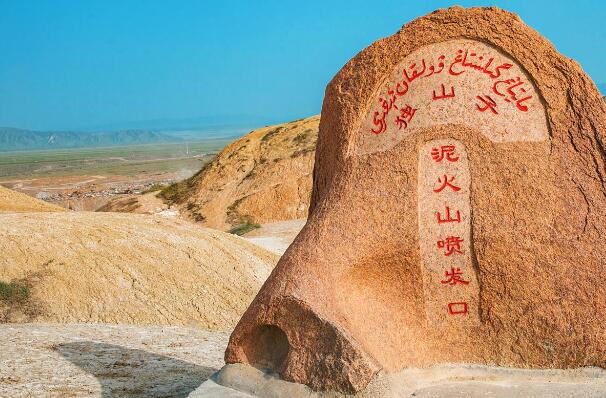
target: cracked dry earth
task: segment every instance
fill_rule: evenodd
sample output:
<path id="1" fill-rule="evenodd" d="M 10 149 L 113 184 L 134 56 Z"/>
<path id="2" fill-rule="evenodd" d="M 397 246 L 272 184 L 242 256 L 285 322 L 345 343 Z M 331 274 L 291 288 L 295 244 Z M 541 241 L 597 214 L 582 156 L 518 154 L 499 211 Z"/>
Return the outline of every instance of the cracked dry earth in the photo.
<path id="1" fill-rule="evenodd" d="M 0 397 L 185 397 L 223 365 L 223 355 L 230 332 L 214 332 L 182 326 L 148 326 L 85 324 L 0 324 Z"/>

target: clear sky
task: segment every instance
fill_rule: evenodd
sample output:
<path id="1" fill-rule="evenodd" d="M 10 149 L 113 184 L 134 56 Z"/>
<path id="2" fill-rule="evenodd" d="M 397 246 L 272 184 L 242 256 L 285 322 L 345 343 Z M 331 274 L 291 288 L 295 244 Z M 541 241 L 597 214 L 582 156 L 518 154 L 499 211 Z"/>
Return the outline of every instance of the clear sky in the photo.
<path id="1" fill-rule="evenodd" d="M 127 122 L 214 116 L 228 121 L 236 115 L 259 115 L 269 123 L 307 116 L 320 111 L 325 85 L 347 60 L 374 41 L 397 31 L 402 24 L 436 9 L 454 5 L 496 5 L 518 13 L 524 21 L 546 36 L 562 53 L 577 60 L 597 83 L 606 83 L 605 57 L 606 51 L 606 1 L 456 1 L 310 1 L 237 1 L 72 0 L 64 1 L 0 0 L 0 125 L 37 129 L 90 129 Z"/>

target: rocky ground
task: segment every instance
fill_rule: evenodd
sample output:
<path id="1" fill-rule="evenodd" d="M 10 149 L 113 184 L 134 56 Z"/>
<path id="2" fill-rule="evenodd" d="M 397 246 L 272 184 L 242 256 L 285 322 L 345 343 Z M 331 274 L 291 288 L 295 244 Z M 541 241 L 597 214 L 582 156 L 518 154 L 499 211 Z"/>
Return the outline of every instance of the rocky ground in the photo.
<path id="1" fill-rule="evenodd" d="M 40 178 L 5 180 L 0 181 L 0 184 L 28 195 L 68 209 L 80 211 L 94 211 L 112 201 L 131 198 L 137 196 L 156 185 L 168 185 L 182 178 L 183 174 L 166 172 L 152 175 L 120 176 L 88 175 L 48 177 Z"/>
<path id="2" fill-rule="evenodd" d="M 113 199 L 94 211 L 101 212 L 115 212 L 126 213 L 149 214 L 156 214 L 171 218 L 178 218 L 180 214 L 178 207 L 167 204 L 158 196 L 159 190 L 138 195 L 128 195 Z"/>
<path id="3" fill-rule="evenodd" d="M 53 324 L 0 324 L 0 397 L 185 397 L 223 365 L 223 353 L 229 336 L 228 332 L 211 332 L 190 327 L 86 324 L 57 325 Z"/>
<path id="4" fill-rule="evenodd" d="M 406 369 L 400 372 L 380 375 L 369 384 L 366 389 L 354 396 L 358 398 L 541 398 L 603 398 L 606 394 L 606 372 L 602 369 L 589 367 L 576 369 L 562 370 L 549 369 L 539 370 L 520 369 L 459 364 L 446 364 L 422 369 Z M 241 364 L 233 364 L 223 367 L 220 371 L 190 394 L 189 398 L 273 398 L 277 397 L 300 398 L 353 398 L 353 396 L 332 392 L 316 392 L 303 385 L 282 381 L 274 375 L 265 373 L 253 367 Z"/>

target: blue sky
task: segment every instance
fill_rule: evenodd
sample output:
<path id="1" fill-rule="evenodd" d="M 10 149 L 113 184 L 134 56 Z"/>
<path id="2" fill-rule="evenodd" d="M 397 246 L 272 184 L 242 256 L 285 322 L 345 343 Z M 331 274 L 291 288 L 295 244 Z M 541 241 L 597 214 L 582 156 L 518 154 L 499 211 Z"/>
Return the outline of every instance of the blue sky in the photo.
<path id="1" fill-rule="evenodd" d="M 603 65 L 606 52 L 606 2 L 598 1 L 383 1 L 184 1 L 122 0 L 54 1 L 0 0 L 0 125 L 37 129 L 93 129 L 108 125 L 119 126 L 131 121 L 204 117 L 229 121 L 254 116 L 270 123 L 308 116 L 319 112 L 326 84 L 348 59 L 377 39 L 394 33 L 402 24 L 436 9 L 454 5 L 496 5 L 518 13 L 524 21 L 546 36 L 564 54 L 577 60 L 597 83 L 606 83 L 606 71 Z"/>

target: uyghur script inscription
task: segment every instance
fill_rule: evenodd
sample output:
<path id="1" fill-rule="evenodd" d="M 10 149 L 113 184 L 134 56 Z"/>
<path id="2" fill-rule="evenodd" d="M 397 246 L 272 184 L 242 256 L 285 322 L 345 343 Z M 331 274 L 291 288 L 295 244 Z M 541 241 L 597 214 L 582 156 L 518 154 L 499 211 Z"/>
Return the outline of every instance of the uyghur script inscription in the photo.
<path id="1" fill-rule="evenodd" d="M 487 44 L 473 40 L 461 39 L 426 46 L 407 56 L 389 76 L 373 99 L 370 109 L 361 127 L 356 152 L 367 153 L 388 149 L 416 130 L 439 124 L 462 124 L 473 126 L 494 142 L 541 141 L 548 139 L 547 121 L 539 93 L 527 75 L 513 59 Z"/>
<path id="2" fill-rule="evenodd" d="M 464 146 L 461 142 L 451 139 L 442 139 L 428 142 L 419 150 L 418 206 L 419 237 L 426 311 L 428 323 L 432 325 L 450 325 L 454 323 L 472 325 L 479 323 L 479 313 L 478 309 L 479 289 L 476 274 L 472 264 L 471 219 L 470 194 L 471 182 L 467 154 Z"/>

